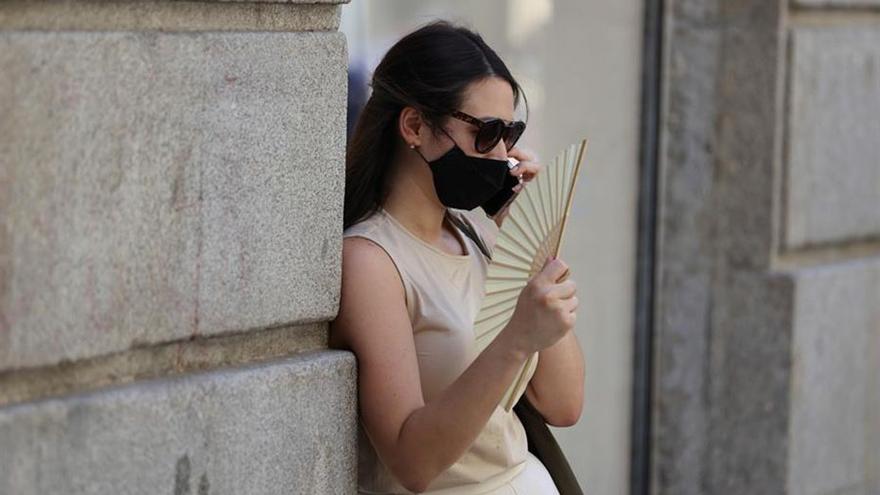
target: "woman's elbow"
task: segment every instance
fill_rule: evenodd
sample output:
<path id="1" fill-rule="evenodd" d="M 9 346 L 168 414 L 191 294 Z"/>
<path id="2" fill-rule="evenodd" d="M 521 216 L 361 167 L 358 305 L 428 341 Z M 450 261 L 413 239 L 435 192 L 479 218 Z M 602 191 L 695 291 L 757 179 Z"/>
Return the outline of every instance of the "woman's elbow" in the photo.
<path id="1" fill-rule="evenodd" d="M 551 419 L 547 419 L 547 423 L 556 427 L 569 427 L 574 425 L 579 421 L 581 414 L 580 408 L 575 408 L 573 407 L 560 412 Z"/>
<path id="2" fill-rule="evenodd" d="M 575 425 L 579 420 L 582 414 L 583 404 L 583 399 L 580 394 L 572 400 L 564 402 L 557 407 L 550 416 L 545 419 L 548 424 L 558 427 L 569 427 Z"/>
<path id="3" fill-rule="evenodd" d="M 429 485 L 436 477 L 440 473 L 433 473 L 426 469 L 424 465 L 416 466 L 404 462 L 395 467 L 392 471 L 402 486 L 408 490 L 415 493 L 421 493 L 427 491 Z"/>
<path id="4" fill-rule="evenodd" d="M 422 474 L 412 474 L 414 475 L 405 476 L 400 478 L 401 484 L 408 490 L 414 493 L 421 493 L 427 491 L 428 487 L 435 477 Z"/>
<path id="5" fill-rule="evenodd" d="M 422 493 L 426 491 L 428 483 L 420 482 L 416 482 L 414 483 L 407 484 L 403 486 L 408 490 L 414 493 Z"/>

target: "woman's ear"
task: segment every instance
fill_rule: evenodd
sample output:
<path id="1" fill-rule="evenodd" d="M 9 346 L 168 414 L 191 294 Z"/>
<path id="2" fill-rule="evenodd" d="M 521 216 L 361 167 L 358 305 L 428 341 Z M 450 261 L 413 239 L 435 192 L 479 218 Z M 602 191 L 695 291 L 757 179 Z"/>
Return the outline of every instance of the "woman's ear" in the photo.
<path id="1" fill-rule="evenodd" d="M 420 113 L 414 108 L 410 106 L 406 106 L 401 110 L 398 121 L 399 127 L 399 131 L 404 141 L 407 146 L 411 145 L 420 146 L 421 144 L 420 132 L 424 132 L 424 125 Z"/>

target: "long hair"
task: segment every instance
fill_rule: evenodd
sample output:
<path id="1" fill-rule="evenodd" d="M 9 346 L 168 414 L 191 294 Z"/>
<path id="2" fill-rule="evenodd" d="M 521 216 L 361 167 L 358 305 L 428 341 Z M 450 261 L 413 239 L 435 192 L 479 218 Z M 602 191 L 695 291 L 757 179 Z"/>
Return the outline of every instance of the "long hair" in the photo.
<path id="1" fill-rule="evenodd" d="M 463 102 L 465 89 L 469 84 L 491 76 L 501 77 L 512 86 L 515 108 L 525 96 L 521 88 L 500 58 L 477 33 L 444 20 L 438 20 L 425 25 L 403 37 L 389 49 L 374 71 L 371 82 L 372 92 L 358 118 L 346 152 L 346 166 L 344 212 L 344 229 L 373 214 L 383 205 L 389 194 L 393 154 L 400 137 L 397 131 L 397 124 L 401 110 L 408 105 L 418 110 L 431 130 L 436 131 Z"/>

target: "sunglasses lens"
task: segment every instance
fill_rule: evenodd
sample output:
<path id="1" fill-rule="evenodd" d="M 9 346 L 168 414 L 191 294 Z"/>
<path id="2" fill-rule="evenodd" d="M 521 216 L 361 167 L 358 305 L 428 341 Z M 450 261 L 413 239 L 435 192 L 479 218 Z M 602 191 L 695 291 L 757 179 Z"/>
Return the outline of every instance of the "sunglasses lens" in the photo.
<path id="1" fill-rule="evenodd" d="M 504 138 L 506 148 L 509 150 L 514 146 L 521 136 L 525 129 L 525 123 L 521 122 L 514 122 L 512 126 L 507 128 L 507 132 Z"/>
<path id="2" fill-rule="evenodd" d="M 494 120 L 485 123 L 477 134 L 475 146 L 478 152 L 485 153 L 493 149 L 501 138 L 504 129 L 502 120 Z"/>

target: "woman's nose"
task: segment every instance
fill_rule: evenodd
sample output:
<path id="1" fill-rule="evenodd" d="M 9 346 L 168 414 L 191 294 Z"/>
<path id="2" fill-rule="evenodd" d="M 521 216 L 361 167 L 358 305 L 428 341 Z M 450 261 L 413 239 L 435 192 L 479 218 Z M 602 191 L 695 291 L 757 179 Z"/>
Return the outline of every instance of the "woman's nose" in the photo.
<path id="1" fill-rule="evenodd" d="M 507 151 L 506 145 L 503 139 L 500 139 L 498 143 L 487 153 L 487 157 L 490 158 L 502 160 L 506 160 L 508 156 L 507 154 L 508 150 Z"/>

